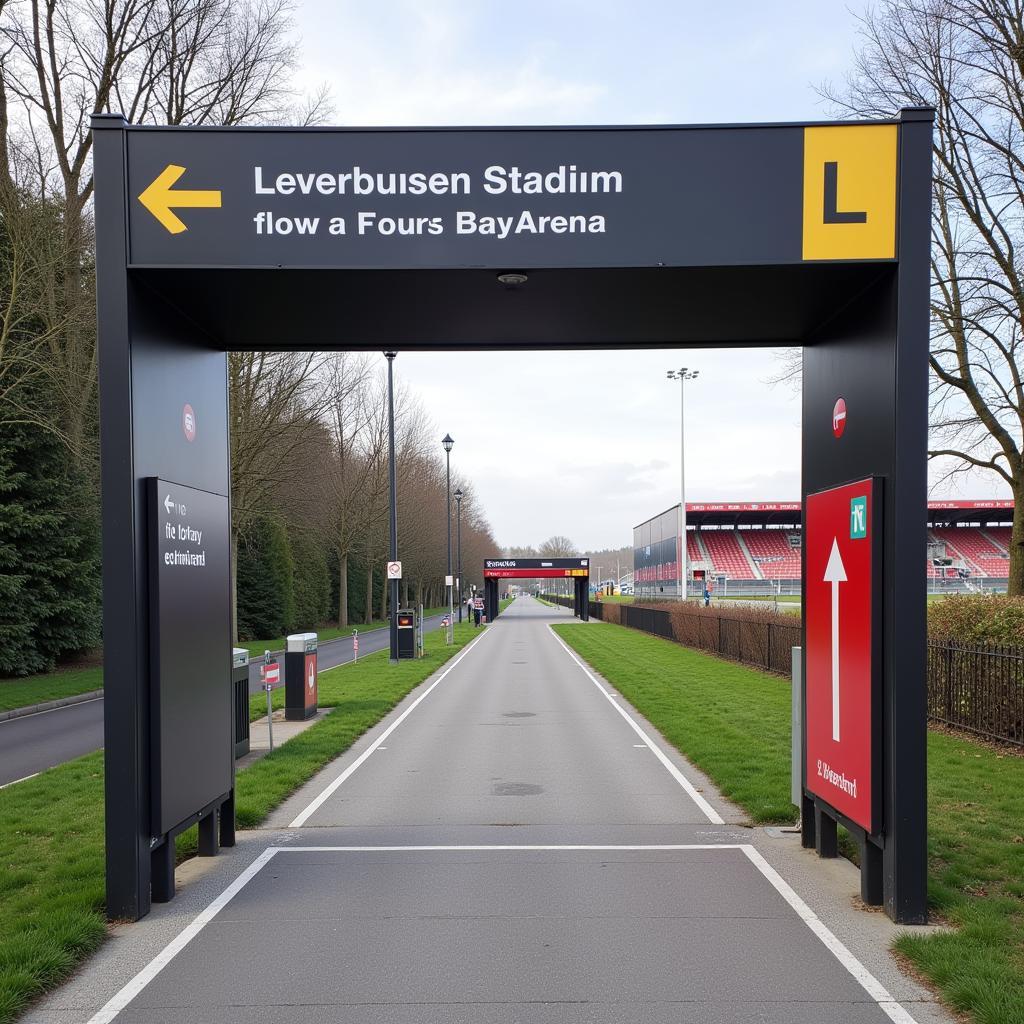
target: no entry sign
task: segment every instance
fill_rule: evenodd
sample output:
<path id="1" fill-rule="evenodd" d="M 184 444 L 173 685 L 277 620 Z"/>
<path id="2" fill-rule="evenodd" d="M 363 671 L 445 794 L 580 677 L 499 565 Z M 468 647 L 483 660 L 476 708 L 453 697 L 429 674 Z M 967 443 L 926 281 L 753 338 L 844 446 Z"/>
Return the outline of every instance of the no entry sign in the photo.
<path id="1" fill-rule="evenodd" d="M 875 585 L 881 571 L 876 562 L 880 486 L 870 478 L 807 496 L 804 553 L 806 569 L 805 600 L 806 638 L 806 788 L 869 833 L 878 832 L 880 807 L 874 793 L 879 774 L 877 770 L 876 686 L 878 681 Z"/>

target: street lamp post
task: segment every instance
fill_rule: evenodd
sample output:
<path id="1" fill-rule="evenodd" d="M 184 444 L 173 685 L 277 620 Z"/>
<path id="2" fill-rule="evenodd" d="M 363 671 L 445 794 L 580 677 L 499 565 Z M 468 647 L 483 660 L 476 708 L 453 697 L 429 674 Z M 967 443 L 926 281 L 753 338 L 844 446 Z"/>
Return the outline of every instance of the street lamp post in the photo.
<path id="1" fill-rule="evenodd" d="M 686 583 L 687 579 L 686 570 L 688 554 L 687 550 L 685 484 L 685 384 L 687 380 L 696 380 L 700 371 L 684 367 L 677 370 L 671 369 L 667 371 L 667 379 L 680 381 L 680 500 L 681 522 L 681 548 L 679 564 L 680 581 L 679 582 L 681 599 L 685 601 L 687 597 Z"/>
<path id="2" fill-rule="evenodd" d="M 461 550 L 461 504 L 464 494 L 460 487 L 455 492 L 454 496 L 456 500 L 457 508 L 457 543 L 456 578 L 458 581 L 458 602 L 459 606 L 458 617 L 459 624 L 461 623 L 463 614 Z"/>
<path id="3" fill-rule="evenodd" d="M 387 359 L 388 373 L 388 419 L 389 441 L 389 561 L 398 561 L 397 527 L 397 486 L 394 417 L 393 374 L 393 362 L 397 353 L 393 351 L 383 353 Z M 389 662 L 397 665 L 398 655 L 397 613 L 399 594 L 399 580 L 393 579 L 388 581 L 390 603 L 389 616 Z"/>
<path id="4" fill-rule="evenodd" d="M 447 539 L 447 567 L 446 574 L 450 582 L 452 575 L 451 515 L 450 507 L 451 503 L 450 472 L 450 453 L 455 442 L 447 433 L 442 440 L 442 445 L 446 453 L 446 503 L 447 513 L 446 517 Z M 452 643 L 453 595 L 452 583 L 448 582 L 449 608 L 449 618 L 448 643 Z"/>

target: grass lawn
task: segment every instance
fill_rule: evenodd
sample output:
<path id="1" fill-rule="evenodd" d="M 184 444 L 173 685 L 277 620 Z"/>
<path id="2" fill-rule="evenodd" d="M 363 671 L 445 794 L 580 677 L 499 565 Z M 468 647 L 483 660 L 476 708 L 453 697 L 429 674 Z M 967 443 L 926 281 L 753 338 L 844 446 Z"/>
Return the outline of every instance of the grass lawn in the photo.
<path id="1" fill-rule="evenodd" d="M 630 604 L 634 602 L 634 596 L 618 594 L 619 595 L 607 595 L 600 598 L 601 602 L 626 604 Z"/>
<path id="2" fill-rule="evenodd" d="M 946 1003 L 978 1024 L 1024 1024 L 1024 757 L 933 730 L 928 737 L 929 833 L 929 896 L 933 911 L 957 928 L 949 934 L 919 937 L 910 932 L 896 943 L 896 950 L 936 987 Z M 789 803 L 789 689 L 785 680 L 731 664 L 634 630 L 608 624 L 554 626 L 559 635 L 630 700 L 667 738 L 714 780 L 721 790 L 758 822 L 794 820 L 795 810 Z"/>
<path id="3" fill-rule="evenodd" d="M 35 778 L 0 791 L 0 1024 L 11 1022 L 32 998 L 59 984 L 105 937 L 104 897 L 103 753 L 99 751 L 47 771 Z M 320 704 L 336 709 L 311 728 L 238 774 L 235 785 L 239 827 L 256 826 L 278 804 L 393 708 L 403 697 L 481 632 L 466 623 L 455 628 L 455 644 L 446 648 L 440 630 L 425 634 L 426 657 L 389 666 L 386 651 L 369 655 L 355 664 L 322 672 L 319 681 Z M 195 851 L 195 828 L 177 838 L 180 859 Z"/>
<path id="4" fill-rule="evenodd" d="M 724 593 L 713 595 L 721 600 L 738 601 L 754 601 L 788 603 L 800 603 L 802 599 L 800 595 L 737 595 L 735 596 Z"/>
<path id="5" fill-rule="evenodd" d="M 103 685 L 103 671 L 101 666 L 66 670 L 18 678 L 0 679 L 0 711 L 3 711 L 67 697 L 102 689 Z"/>

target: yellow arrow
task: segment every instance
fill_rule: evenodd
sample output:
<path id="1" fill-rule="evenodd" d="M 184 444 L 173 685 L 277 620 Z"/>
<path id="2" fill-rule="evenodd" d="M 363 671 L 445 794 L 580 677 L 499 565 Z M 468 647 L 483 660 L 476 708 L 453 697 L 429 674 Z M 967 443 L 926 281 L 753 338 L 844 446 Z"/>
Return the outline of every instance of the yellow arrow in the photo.
<path id="1" fill-rule="evenodd" d="M 172 208 L 221 208 L 221 190 L 172 190 L 172 187 L 185 172 L 186 167 L 170 164 L 160 174 L 138 197 L 143 206 L 172 234 L 184 232 L 187 228 L 180 218 L 172 212 Z"/>

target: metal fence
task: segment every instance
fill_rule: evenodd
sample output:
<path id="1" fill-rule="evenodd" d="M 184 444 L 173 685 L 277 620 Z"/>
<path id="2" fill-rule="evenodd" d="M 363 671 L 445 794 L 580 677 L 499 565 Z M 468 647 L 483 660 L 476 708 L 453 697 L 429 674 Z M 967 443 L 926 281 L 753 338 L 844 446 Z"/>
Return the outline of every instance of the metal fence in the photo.
<path id="1" fill-rule="evenodd" d="M 930 641 L 928 645 L 928 714 L 933 720 L 989 738 L 1024 746 L 1024 651 L 1020 647 L 964 644 L 953 641 Z"/>
<path id="2" fill-rule="evenodd" d="M 695 611 L 678 604 L 662 608 L 623 604 L 610 604 L 590 602 L 590 618 L 605 619 L 692 647 L 715 653 L 730 659 L 787 675 L 791 669 L 791 648 L 801 644 L 800 623 L 780 623 L 724 614 L 719 611 Z M 548 598 L 571 608 L 571 599 Z"/>
<path id="3" fill-rule="evenodd" d="M 931 720 L 998 741 L 1024 746 L 1024 647 L 968 644 L 951 641 L 928 641 L 927 674 L 928 715 Z M 605 618 L 676 642 L 787 676 L 791 673 L 791 649 L 801 645 L 801 627 L 797 622 L 792 625 L 687 609 L 681 605 L 659 608 L 590 603 L 591 618 Z M 572 599 L 548 596 L 548 600 L 572 608 Z"/>

